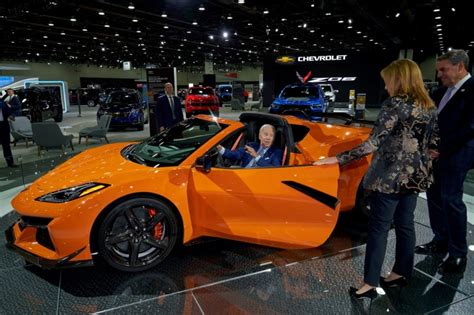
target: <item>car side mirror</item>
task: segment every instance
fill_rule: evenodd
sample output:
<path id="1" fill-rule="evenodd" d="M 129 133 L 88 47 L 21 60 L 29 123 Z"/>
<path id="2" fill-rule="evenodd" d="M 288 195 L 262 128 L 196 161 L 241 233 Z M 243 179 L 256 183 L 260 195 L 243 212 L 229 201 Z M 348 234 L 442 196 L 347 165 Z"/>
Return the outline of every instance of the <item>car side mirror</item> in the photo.
<path id="1" fill-rule="evenodd" d="M 204 155 L 202 156 L 201 156 L 196 159 L 195 166 L 198 171 L 205 173 L 209 173 L 211 169 L 212 161 L 210 156 L 208 155 Z"/>

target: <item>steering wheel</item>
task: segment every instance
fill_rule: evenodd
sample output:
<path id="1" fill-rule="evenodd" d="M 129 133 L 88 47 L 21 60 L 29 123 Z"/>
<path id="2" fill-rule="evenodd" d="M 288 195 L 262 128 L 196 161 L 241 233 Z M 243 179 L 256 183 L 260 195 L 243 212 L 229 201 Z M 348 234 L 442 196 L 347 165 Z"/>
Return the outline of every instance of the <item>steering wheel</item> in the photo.
<path id="1" fill-rule="evenodd" d="M 209 153 L 211 157 L 211 159 L 215 157 L 216 155 L 216 165 L 223 167 L 225 166 L 224 160 L 221 154 L 220 155 L 216 146 L 215 148 L 211 149 L 211 151 Z"/>

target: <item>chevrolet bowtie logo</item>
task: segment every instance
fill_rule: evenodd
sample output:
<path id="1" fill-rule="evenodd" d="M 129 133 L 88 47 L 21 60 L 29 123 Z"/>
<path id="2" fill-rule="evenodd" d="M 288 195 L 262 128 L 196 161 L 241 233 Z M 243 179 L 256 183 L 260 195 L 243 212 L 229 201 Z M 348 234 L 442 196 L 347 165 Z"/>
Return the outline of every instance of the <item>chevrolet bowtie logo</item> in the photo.
<path id="1" fill-rule="evenodd" d="M 296 57 L 290 56 L 283 56 L 276 59 L 277 64 L 278 63 L 283 64 L 290 64 L 294 63 L 296 59 L 294 58 Z"/>

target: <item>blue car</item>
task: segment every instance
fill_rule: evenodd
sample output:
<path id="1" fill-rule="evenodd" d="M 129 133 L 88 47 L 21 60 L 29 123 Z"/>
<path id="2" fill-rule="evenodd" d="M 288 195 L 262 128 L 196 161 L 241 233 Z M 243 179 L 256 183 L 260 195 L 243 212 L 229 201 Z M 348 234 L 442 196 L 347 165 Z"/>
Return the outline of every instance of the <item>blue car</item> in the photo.
<path id="1" fill-rule="evenodd" d="M 143 130 L 145 125 L 148 121 L 148 114 L 146 102 L 137 91 L 131 90 L 122 90 L 118 91 L 110 92 L 106 101 L 100 105 L 97 114 L 98 121 L 102 115 L 107 114 L 112 116 L 110 127 L 122 128 L 129 127 L 137 128 L 139 130 Z"/>
<path id="2" fill-rule="evenodd" d="M 216 93 L 219 99 L 220 103 L 221 107 L 223 102 L 230 102 L 232 97 L 232 85 L 230 84 L 220 84 L 222 85 L 218 85 L 216 89 Z"/>
<path id="3" fill-rule="evenodd" d="M 269 113 L 279 114 L 290 113 L 293 115 L 311 119 L 321 121 L 321 113 L 326 113 L 328 105 L 325 99 L 324 91 L 322 89 L 318 84 L 310 83 L 294 83 L 296 84 L 291 84 L 284 87 L 278 97 L 274 100 L 269 109 Z"/>

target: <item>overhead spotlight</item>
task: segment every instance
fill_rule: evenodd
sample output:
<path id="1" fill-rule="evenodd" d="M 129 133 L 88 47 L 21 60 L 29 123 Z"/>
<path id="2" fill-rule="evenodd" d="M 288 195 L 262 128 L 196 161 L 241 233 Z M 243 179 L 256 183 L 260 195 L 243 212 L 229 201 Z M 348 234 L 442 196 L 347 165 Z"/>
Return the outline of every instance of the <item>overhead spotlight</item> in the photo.
<path id="1" fill-rule="evenodd" d="M 50 22 L 49 21 L 48 26 L 52 27 L 53 25 L 54 27 L 54 23 Z"/>
<path id="2" fill-rule="evenodd" d="M 209 39 L 213 40 L 214 38 L 214 36 L 213 35 L 209 35 Z"/>
<path id="3" fill-rule="evenodd" d="M 269 11 L 266 7 L 263 12 L 263 14 L 268 14 L 269 12 Z"/>
<path id="4" fill-rule="evenodd" d="M 104 27 L 109 28 L 111 26 L 109 24 L 105 24 Z"/>
<path id="5" fill-rule="evenodd" d="M 453 6 L 451 9 L 452 12 L 455 12 L 456 10 Z"/>
<path id="6" fill-rule="evenodd" d="M 230 13 L 227 17 L 228 20 L 232 20 L 233 18 L 231 14 Z"/>
<path id="7" fill-rule="evenodd" d="M 395 15 L 396 19 L 397 18 L 401 15 L 400 14 L 398 11 Z"/>
<path id="8" fill-rule="evenodd" d="M 71 17 L 70 20 L 72 22 L 76 22 L 77 21 L 75 17 Z"/>
<path id="9" fill-rule="evenodd" d="M 166 25 L 165 24 L 163 28 L 165 29 L 167 29 L 170 28 Z"/>
<path id="10" fill-rule="evenodd" d="M 339 20 L 338 23 L 342 24 L 343 22 L 344 24 L 344 20 Z"/>
<path id="11" fill-rule="evenodd" d="M 245 4 L 245 0 L 238 0 L 238 4 Z"/>
<path id="12" fill-rule="evenodd" d="M 433 8 L 433 12 L 438 12 L 441 10 L 439 8 L 435 8 L 434 10 Z"/>
<path id="13" fill-rule="evenodd" d="M 161 15 L 162 18 L 166 18 L 167 16 L 166 12 L 164 10 Z"/>
<path id="14" fill-rule="evenodd" d="M 195 19 L 192 23 L 192 25 L 198 25 L 198 23 Z"/>
<path id="15" fill-rule="evenodd" d="M 128 9 L 133 10 L 135 9 L 135 5 L 134 7 L 133 3 L 131 3 L 128 5 Z"/>
<path id="16" fill-rule="evenodd" d="M 222 34 L 223 37 L 226 38 L 228 37 L 228 32 L 224 31 Z"/>
<path id="17" fill-rule="evenodd" d="M 281 21 L 287 21 L 287 19 L 285 18 L 281 18 Z"/>
<path id="18" fill-rule="evenodd" d="M 88 30 L 88 29 L 84 27 L 83 29 L 82 27 L 82 31 L 87 32 Z"/>
<path id="19" fill-rule="evenodd" d="M 135 18 L 131 20 L 133 21 L 131 22 L 137 23 L 138 21 L 139 20 Z"/>
<path id="20" fill-rule="evenodd" d="M 303 26 L 303 28 L 306 28 L 307 27 L 307 23 L 304 23 Z"/>
<path id="21" fill-rule="evenodd" d="M 98 15 L 104 16 L 105 14 L 101 9 L 99 12 L 98 10 Z"/>
<path id="22" fill-rule="evenodd" d="M 61 32 L 60 35 L 64 35 L 62 36 L 66 35 L 65 32 Z"/>
<path id="23" fill-rule="evenodd" d="M 326 16 L 330 16 L 333 14 L 330 12 L 326 12 L 325 14 Z"/>
<path id="24" fill-rule="evenodd" d="M 441 16 L 436 16 L 435 19 L 439 20 L 440 18 L 441 20 Z"/>
<path id="25" fill-rule="evenodd" d="M 205 8 L 203 4 L 201 4 L 199 8 L 199 11 L 205 11 Z"/>

